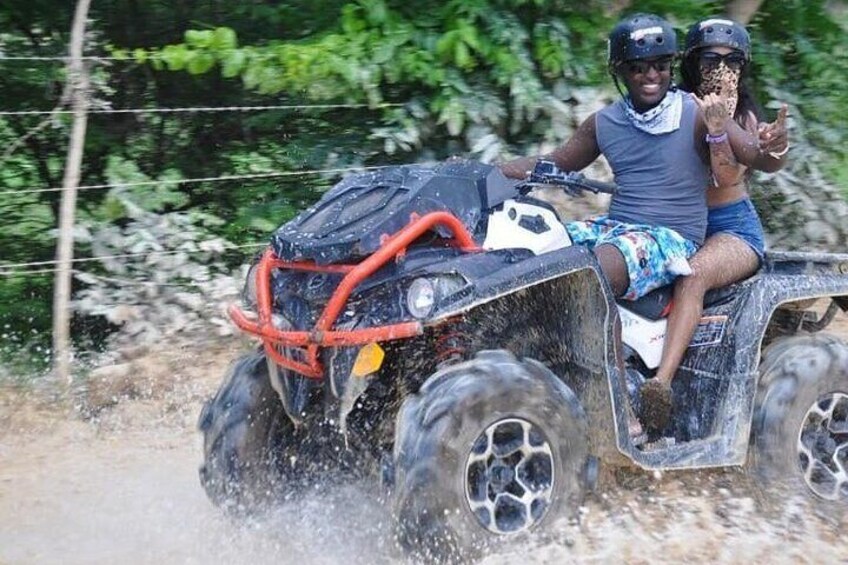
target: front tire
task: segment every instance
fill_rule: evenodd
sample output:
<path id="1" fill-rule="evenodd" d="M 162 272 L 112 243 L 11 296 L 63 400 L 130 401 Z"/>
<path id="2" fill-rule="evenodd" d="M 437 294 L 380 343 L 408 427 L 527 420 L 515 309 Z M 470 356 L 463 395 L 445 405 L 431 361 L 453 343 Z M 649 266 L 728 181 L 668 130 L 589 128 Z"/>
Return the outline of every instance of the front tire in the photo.
<path id="1" fill-rule="evenodd" d="M 286 454 L 293 442 L 294 426 L 286 414 L 278 395 L 271 385 L 265 355 L 259 351 L 239 358 L 232 366 L 215 396 L 204 405 L 199 420 L 199 427 L 204 437 L 204 461 L 199 471 L 201 482 L 209 498 L 216 505 L 233 514 L 251 513 L 277 502 L 287 487 L 283 471 Z"/>
<path id="2" fill-rule="evenodd" d="M 395 448 L 396 488 L 393 501 L 401 544 L 421 558 L 439 561 L 468 559 L 493 541 L 541 528 L 576 510 L 584 494 L 583 474 L 588 457 L 586 417 L 574 393 L 543 365 L 533 360 L 518 360 L 508 351 L 485 351 L 469 361 L 443 369 L 431 377 L 416 394 L 406 399 L 398 418 Z"/>
<path id="3" fill-rule="evenodd" d="M 761 367 L 758 400 L 755 410 L 752 447 L 755 470 L 758 478 L 768 487 L 781 484 L 808 495 L 823 506 L 844 509 L 848 501 L 848 345 L 835 337 L 827 335 L 794 336 L 777 341 L 764 351 Z"/>

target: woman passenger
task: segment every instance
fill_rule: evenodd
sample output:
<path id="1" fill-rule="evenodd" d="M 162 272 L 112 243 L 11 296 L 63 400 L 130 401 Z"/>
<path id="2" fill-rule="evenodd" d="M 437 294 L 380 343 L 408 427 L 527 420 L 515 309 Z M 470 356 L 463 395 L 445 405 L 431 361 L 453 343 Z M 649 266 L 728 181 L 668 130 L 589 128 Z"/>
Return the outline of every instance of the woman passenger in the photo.
<path id="1" fill-rule="evenodd" d="M 733 182 L 707 188 L 708 223 L 705 243 L 689 261 L 693 274 L 676 279 L 674 291 L 674 306 L 669 316 L 664 349 L 660 365 L 655 376 L 642 387 L 643 419 L 649 430 L 660 431 L 666 427 L 671 413 L 671 382 L 684 356 L 702 314 L 704 297 L 707 291 L 725 286 L 753 275 L 764 260 L 765 245 L 762 225 L 746 189 L 749 170 L 736 161 L 727 143 L 721 143 L 726 134 L 712 132 L 706 136 L 712 151 L 724 151 L 725 166 L 734 168 Z M 780 169 L 789 146 L 785 128 L 786 108 L 784 104 L 775 123 L 758 125 L 761 120 L 761 112 L 750 90 L 742 80 L 751 58 L 750 39 L 744 27 L 730 20 L 713 18 L 698 22 L 691 27 L 687 35 L 681 71 L 683 80 L 682 87 L 702 100 L 721 98 L 725 99 L 727 114 L 742 127 L 760 138 L 760 152 L 768 157 L 766 170 Z"/>

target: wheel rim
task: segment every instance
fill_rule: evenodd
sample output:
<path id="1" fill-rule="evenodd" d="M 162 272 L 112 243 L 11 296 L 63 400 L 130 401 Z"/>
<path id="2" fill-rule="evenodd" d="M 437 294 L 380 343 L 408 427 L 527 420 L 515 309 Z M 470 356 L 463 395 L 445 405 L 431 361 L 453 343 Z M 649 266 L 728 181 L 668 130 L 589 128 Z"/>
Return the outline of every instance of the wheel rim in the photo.
<path id="1" fill-rule="evenodd" d="M 798 455 L 800 467 L 808 487 L 818 496 L 827 500 L 848 500 L 848 394 L 836 392 L 822 396 L 808 411 L 803 421 L 798 439 Z"/>
<path id="2" fill-rule="evenodd" d="M 476 439 L 468 456 L 466 467 L 465 493 L 469 508 L 483 527 L 496 534 L 513 534 L 528 530 L 537 524 L 544 518 L 551 503 L 555 483 L 554 460 L 552 449 L 547 438 L 539 427 L 523 419 L 512 418 L 498 421 L 490 426 Z"/>

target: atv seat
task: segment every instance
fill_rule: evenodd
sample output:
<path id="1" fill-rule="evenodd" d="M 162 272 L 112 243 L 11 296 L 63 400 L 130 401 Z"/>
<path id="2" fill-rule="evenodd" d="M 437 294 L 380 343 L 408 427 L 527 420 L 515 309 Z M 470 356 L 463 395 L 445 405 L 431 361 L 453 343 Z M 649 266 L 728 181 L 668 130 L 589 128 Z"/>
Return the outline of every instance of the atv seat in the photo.
<path id="1" fill-rule="evenodd" d="M 668 316 L 672 308 L 673 283 L 654 290 L 634 301 L 617 299 L 619 305 L 636 314 L 650 320 L 658 320 Z M 725 303 L 733 299 L 740 290 L 748 286 L 747 282 L 757 274 L 741 281 L 721 288 L 708 291 L 703 302 L 705 308 Z"/>

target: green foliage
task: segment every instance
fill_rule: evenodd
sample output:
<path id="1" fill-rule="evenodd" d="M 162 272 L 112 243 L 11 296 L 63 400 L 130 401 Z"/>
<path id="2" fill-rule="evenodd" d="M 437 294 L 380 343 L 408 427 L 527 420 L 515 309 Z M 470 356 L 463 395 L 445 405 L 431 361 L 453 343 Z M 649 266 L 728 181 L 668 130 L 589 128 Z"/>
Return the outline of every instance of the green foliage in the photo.
<path id="1" fill-rule="evenodd" d="M 236 243 L 264 242 L 272 230 L 315 200 L 339 175 L 307 175 L 220 182 L 175 182 L 183 179 L 433 160 L 456 154 L 491 160 L 562 141 L 595 100 L 614 94 L 604 63 L 607 32 L 621 14 L 611 14 L 609 1 L 565 2 L 561 0 L 293 0 L 283 3 L 249 0 L 234 2 L 97 0 L 93 6 L 86 52 L 111 54 L 117 61 L 92 64 L 94 106 L 119 108 L 366 103 L 370 109 L 90 116 L 81 183 L 88 184 L 152 182 L 148 185 L 79 192 L 79 217 L 95 229 L 116 230 L 156 215 L 186 218 L 204 215 L 203 236 L 219 236 Z M 836 185 L 848 186 L 844 117 L 848 112 L 848 17 L 829 14 L 825 0 L 774 0 L 764 3 L 751 26 L 754 42 L 753 83 L 762 102 L 786 98 L 809 137 L 804 139 L 819 166 Z M 0 122 L 0 192 L 61 185 L 70 119 L 41 120 L 31 116 L 1 117 Z M 0 244 L 4 263 L 52 260 L 59 192 L 0 195 Z M 33 0 L 0 6 L 0 51 L 13 55 L 55 56 L 66 53 L 73 3 Z M 0 277 L 1 324 L 34 354 L 49 341 L 51 276 Z M 1 61 L 0 99 L 5 110 L 49 109 L 59 105 L 66 75 L 62 63 Z M 693 0 L 633 0 L 627 12 L 656 12 L 670 19 L 681 34 L 693 20 L 722 12 L 725 2 Z M 76 319 L 74 336 L 100 338 L 104 326 L 81 316 Z M 78 256 L 97 254 L 90 241 L 79 240 L 75 249 Z"/>
<path id="2" fill-rule="evenodd" d="M 810 140 L 818 149 L 826 154 L 824 168 L 832 174 L 839 185 L 848 191 L 843 165 L 848 159 L 846 131 L 841 125 L 848 110 L 848 34 L 827 11 L 827 2 L 819 0 L 801 2 L 793 0 L 776 0 L 765 4 L 753 23 L 754 59 L 762 99 L 768 100 L 770 94 L 779 91 L 803 116 Z"/>
<path id="3" fill-rule="evenodd" d="M 17 374 L 39 373 L 49 366 L 50 360 L 49 344 L 50 340 L 51 301 L 50 286 L 51 280 L 42 276 L 22 275 L 18 276 L 1 276 L 0 281 L 0 303 L 4 304 L 0 317 L 0 364 L 8 366 Z"/>
<path id="4" fill-rule="evenodd" d="M 148 183 L 155 182 L 148 176 L 141 172 L 137 164 L 118 155 L 109 155 L 104 172 L 108 185 L 119 185 L 117 189 L 110 190 L 97 215 L 101 219 L 113 222 L 124 218 L 133 217 L 138 211 L 155 212 L 163 212 L 176 208 L 183 208 L 190 200 L 186 194 L 178 190 L 179 181 L 182 177 L 177 170 L 166 170 L 156 178 L 157 183 L 138 186 L 138 183 Z M 129 185 L 121 188 L 122 184 Z"/>
<path id="5" fill-rule="evenodd" d="M 53 248 L 52 230 L 56 224 L 51 206 L 32 193 L 0 194 L 0 272 L 21 274 L 0 274 L 0 362 L 18 367 L 43 367 L 49 357 L 47 350 L 50 340 L 52 279 L 49 273 L 28 275 L 25 268 L 3 268 L 3 264 L 48 260 L 52 258 Z M 22 153 L 13 153 L 0 166 L 0 191 L 25 190 L 39 184 L 39 163 Z M 17 138 L 18 126 L 0 117 L 0 152 Z M 45 162 L 40 168 L 51 168 Z"/>
<path id="6" fill-rule="evenodd" d="M 443 128 L 442 135 L 457 138 L 470 126 L 480 125 L 517 134 L 537 120 L 544 109 L 551 85 L 559 79 L 576 86 L 597 82 L 603 71 L 586 71 L 586 67 L 601 69 L 604 35 L 599 29 L 579 22 L 604 20 L 604 16 L 552 2 L 501 2 L 489 0 L 453 1 L 425 11 L 415 11 L 405 3 L 363 0 L 344 4 L 339 24 L 299 41 L 270 41 L 263 44 L 236 48 L 237 41 L 234 37 L 226 50 L 211 45 L 211 37 L 223 29 L 188 34 L 182 43 L 168 45 L 136 57 L 138 62 L 153 61 L 171 70 L 188 69 L 189 61 L 203 60 L 202 69 L 209 70 L 210 56 L 224 78 L 240 76 L 246 88 L 265 94 L 284 93 L 313 102 L 335 100 L 378 104 L 382 102 L 420 100 L 427 112 L 423 119 Z M 384 118 L 400 128 L 408 129 L 405 116 L 389 111 Z M 580 56 L 592 53 L 590 65 Z M 407 135 L 406 140 L 420 140 L 420 136 Z"/>

